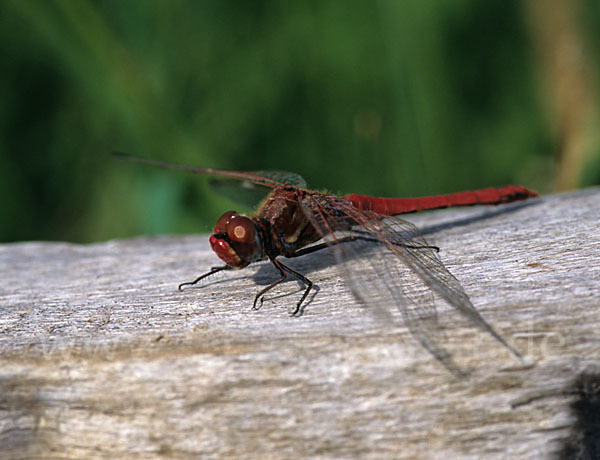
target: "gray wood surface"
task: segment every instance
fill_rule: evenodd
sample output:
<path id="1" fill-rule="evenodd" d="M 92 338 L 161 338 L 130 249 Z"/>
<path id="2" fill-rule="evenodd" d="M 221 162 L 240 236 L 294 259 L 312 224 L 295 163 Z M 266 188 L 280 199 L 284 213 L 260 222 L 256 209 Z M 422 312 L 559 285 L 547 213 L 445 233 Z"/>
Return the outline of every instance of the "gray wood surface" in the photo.
<path id="1" fill-rule="evenodd" d="M 600 372 L 600 188 L 507 205 L 450 210 L 406 217 L 420 227 L 429 242 L 441 247 L 440 258 L 460 281 L 483 317 L 525 356 L 523 363 L 512 357 L 499 344 L 441 304 L 438 308 L 450 350 L 471 377 L 458 380 L 418 345 L 402 324 L 382 324 L 352 298 L 336 266 L 324 252 L 289 261 L 290 265 L 309 276 L 320 288 L 299 319 L 289 315 L 302 291 L 296 281 L 287 282 L 266 299 L 260 311 L 250 309 L 254 294 L 278 276 L 268 264 L 224 274 L 201 286 L 178 292 L 177 285 L 219 264 L 207 245 L 207 236 L 139 238 L 87 245 L 35 242 L 0 245 L 0 458 L 127 459 L 172 458 L 391 458 L 400 459 L 495 458 L 553 459 L 570 434 L 575 419 L 568 406 L 574 397 L 564 392 L 582 371 Z"/>

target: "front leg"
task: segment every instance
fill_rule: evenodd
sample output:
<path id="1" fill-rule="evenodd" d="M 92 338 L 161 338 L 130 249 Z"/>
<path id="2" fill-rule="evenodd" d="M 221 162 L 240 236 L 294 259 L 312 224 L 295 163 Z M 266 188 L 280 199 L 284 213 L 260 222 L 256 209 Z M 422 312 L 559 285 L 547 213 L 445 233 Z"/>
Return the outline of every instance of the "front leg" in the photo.
<path id="1" fill-rule="evenodd" d="M 206 278 L 218 272 L 227 270 L 231 270 L 234 268 L 228 265 L 223 265 L 225 266 L 216 267 L 212 267 L 210 271 L 200 276 L 194 280 L 190 282 L 186 282 L 182 283 L 178 286 L 178 290 L 180 290 L 181 291 L 183 286 L 190 285 L 194 285 L 205 278 Z"/>
<path id="2" fill-rule="evenodd" d="M 276 281 L 263 289 L 256 295 L 254 301 L 252 309 L 258 310 L 262 306 L 264 299 L 264 295 L 269 291 L 282 282 L 287 278 L 287 274 L 285 272 L 281 263 L 275 259 L 270 260 L 280 273 L 282 277 Z M 260 298 L 260 304 L 257 308 L 257 303 Z"/>

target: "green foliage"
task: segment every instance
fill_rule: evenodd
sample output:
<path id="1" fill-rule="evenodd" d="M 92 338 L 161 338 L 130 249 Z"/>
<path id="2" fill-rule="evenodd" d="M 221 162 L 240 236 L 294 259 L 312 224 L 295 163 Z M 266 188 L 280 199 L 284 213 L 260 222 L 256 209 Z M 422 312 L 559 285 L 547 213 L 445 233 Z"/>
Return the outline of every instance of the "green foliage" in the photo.
<path id="1" fill-rule="evenodd" d="M 46 239 L 92 241 L 141 234 L 206 232 L 232 203 L 211 191 L 206 178 L 117 161 L 108 154 L 115 150 L 194 165 L 244 170 L 281 169 L 300 173 L 313 188 L 391 196 L 413 196 L 519 182 L 546 191 L 551 188 L 557 144 L 544 111 L 520 3 L 512 0 L 442 2 L 414 0 L 284 2 L 280 1 L 42 0 L 13 0 L 0 3 L 0 100 L 0 172 L 1 240 Z M 587 16 L 586 28 L 600 30 L 600 20 Z"/>

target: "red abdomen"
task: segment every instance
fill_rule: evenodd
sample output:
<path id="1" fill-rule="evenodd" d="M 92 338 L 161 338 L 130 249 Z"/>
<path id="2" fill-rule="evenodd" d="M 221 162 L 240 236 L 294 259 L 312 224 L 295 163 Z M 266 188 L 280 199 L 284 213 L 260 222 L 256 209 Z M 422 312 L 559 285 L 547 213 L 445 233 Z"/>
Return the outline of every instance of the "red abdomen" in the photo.
<path id="1" fill-rule="evenodd" d="M 506 203 L 538 196 L 537 193 L 521 186 L 510 185 L 498 188 L 491 188 L 449 194 L 415 198 L 380 198 L 363 195 L 353 194 L 343 197 L 352 203 L 357 209 L 373 211 L 383 215 L 394 215 L 448 207 Z"/>

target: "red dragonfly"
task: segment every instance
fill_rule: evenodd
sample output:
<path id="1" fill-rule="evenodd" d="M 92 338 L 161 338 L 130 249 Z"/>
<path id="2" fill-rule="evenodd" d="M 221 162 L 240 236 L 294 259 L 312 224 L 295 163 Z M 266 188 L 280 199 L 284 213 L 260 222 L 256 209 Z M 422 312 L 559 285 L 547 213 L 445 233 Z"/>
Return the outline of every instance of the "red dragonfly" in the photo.
<path id="1" fill-rule="evenodd" d="M 257 308 L 262 304 L 265 294 L 292 275 L 307 286 L 292 315 L 302 314 L 302 305 L 314 285 L 308 278 L 281 262 L 278 257 L 294 258 L 328 248 L 341 267 L 355 297 L 386 322 L 393 324 L 393 308 L 397 308 L 410 331 L 427 350 L 454 374 L 464 375 L 443 346 L 443 333 L 438 324 L 434 300 L 434 292 L 468 319 L 471 323 L 492 336 L 515 356 L 522 357 L 482 317 L 474 307 L 458 280 L 447 270 L 437 255 L 439 248 L 429 245 L 413 224 L 395 216 L 399 214 L 456 206 L 505 203 L 537 196 L 535 192 L 520 186 L 510 186 L 419 198 L 378 198 L 354 194 L 342 197 L 309 190 L 303 178 L 296 174 L 282 171 L 241 172 L 188 166 L 119 153 L 114 154 L 130 161 L 237 180 L 273 189 L 255 214 L 249 218 L 231 210 L 223 214 L 216 223 L 210 242 L 212 249 L 226 265 L 213 268 L 193 281 L 178 286 L 192 285 L 219 271 L 244 268 L 255 262 L 269 259 L 281 277 L 255 295 L 253 307 Z"/>

